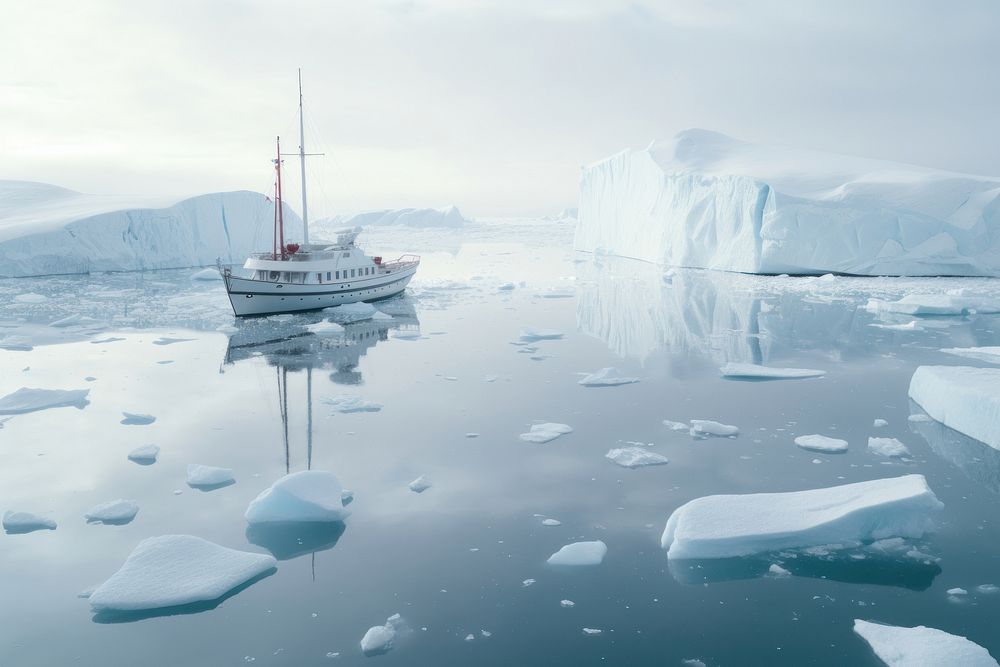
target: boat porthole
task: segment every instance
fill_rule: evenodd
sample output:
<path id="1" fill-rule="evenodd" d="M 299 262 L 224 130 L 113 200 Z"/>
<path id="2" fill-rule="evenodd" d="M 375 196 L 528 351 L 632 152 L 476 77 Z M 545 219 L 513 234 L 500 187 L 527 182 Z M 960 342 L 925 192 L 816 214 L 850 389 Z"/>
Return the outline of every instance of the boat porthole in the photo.
<path id="1" fill-rule="evenodd" d="M 248 299 L 254 298 L 253 297 L 253 295 L 251 294 L 247 294 L 244 296 Z"/>

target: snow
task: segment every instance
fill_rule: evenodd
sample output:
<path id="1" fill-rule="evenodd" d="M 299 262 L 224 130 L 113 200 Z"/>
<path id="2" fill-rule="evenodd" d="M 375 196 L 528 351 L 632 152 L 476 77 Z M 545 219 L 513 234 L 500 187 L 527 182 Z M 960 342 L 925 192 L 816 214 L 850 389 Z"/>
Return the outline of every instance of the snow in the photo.
<path id="1" fill-rule="evenodd" d="M 423 475 L 409 483 L 408 488 L 412 491 L 419 494 L 432 487 L 431 482 Z"/>
<path id="2" fill-rule="evenodd" d="M 895 537 L 919 538 L 932 527 L 932 515 L 944 506 L 929 488 L 923 475 L 908 475 L 825 488 L 794 492 L 707 496 L 692 500 L 674 511 L 667 521 L 660 543 L 671 559 L 737 557 L 782 550 Z"/>
<path id="3" fill-rule="evenodd" d="M 329 218 L 320 218 L 311 223 L 310 230 L 316 229 L 315 234 L 319 237 L 331 236 L 337 229 L 353 227 L 378 226 L 402 226 L 420 228 L 436 227 L 441 228 L 459 228 L 468 223 L 456 206 L 449 206 L 441 209 L 424 208 L 382 209 L 350 213 Z"/>
<path id="4" fill-rule="evenodd" d="M 163 608 L 215 600 L 237 587 L 273 569 L 277 561 L 272 556 L 229 549 L 200 538 L 188 535 L 166 535 L 144 539 L 130 554 L 121 568 L 94 591 L 90 598 L 92 611 L 134 611 Z"/>
<path id="5" fill-rule="evenodd" d="M 214 265 L 218 256 L 226 264 L 242 263 L 250 253 L 269 246 L 269 229 L 273 215 L 273 204 L 263 194 L 245 191 L 207 194 L 189 198 L 152 198 L 87 195 L 44 184 L 15 181 L 0 181 L 0 277 L 9 277 L 176 268 Z M 293 236 L 300 227 L 298 216 L 286 206 L 284 212 L 286 228 Z"/>
<path id="6" fill-rule="evenodd" d="M 382 410 L 382 404 L 364 400 L 361 397 L 352 395 L 341 395 L 322 399 L 323 403 L 333 408 L 337 412 L 344 413 L 375 412 Z"/>
<path id="7" fill-rule="evenodd" d="M 603 541 L 583 541 L 565 545 L 549 557 L 547 563 L 554 565 L 579 566 L 591 566 L 601 564 L 607 552 L 607 547 Z"/>
<path id="8" fill-rule="evenodd" d="M 401 624 L 401 619 L 398 613 L 389 617 L 384 625 L 376 626 L 371 627 L 365 634 L 360 643 L 362 651 L 365 655 L 376 655 L 384 653 L 392 649 L 397 626 Z"/>
<path id="9" fill-rule="evenodd" d="M 888 625 L 855 619 L 853 631 L 868 643 L 878 658 L 890 667 L 932 667 L 948 665 L 967 667 L 998 667 L 998 663 L 985 648 L 963 637 L 925 626 L 905 627 Z"/>
<path id="10" fill-rule="evenodd" d="M 983 314 L 990 313 L 1000 313 L 1000 300 L 983 297 L 942 294 L 909 294 L 894 302 L 883 301 L 876 299 L 870 299 L 865 307 L 868 311 L 878 314 L 886 313 L 919 316 L 965 315 L 975 312 Z"/>
<path id="11" fill-rule="evenodd" d="M 874 437 L 869 437 L 868 442 L 868 450 L 873 453 L 885 457 L 902 457 L 909 456 L 910 452 L 906 446 L 896 438 Z"/>
<path id="12" fill-rule="evenodd" d="M 1000 369 L 989 369 L 960 366 L 919 366 L 913 375 L 909 387 L 909 397 L 914 401 L 932 418 L 957 431 L 982 442 L 996 449 L 1000 449 Z"/>
<path id="13" fill-rule="evenodd" d="M 138 447 L 131 451 L 128 455 L 128 459 L 142 465 L 150 465 L 156 462 L 160 449 L 157 445 L 151 444 Z"/>
<path id="14" fill-rule="evenodd" d="M 51 408 L 72 406 L 82 409 L 89 403 L 88 399 L 89 389 L 75 390 L 53 390 L 22 387 L 14 392 L 0 398 L 0 415 L 22 414 Z"/>
<path id="15" fill-rule="evenodd" d="M 634 447 L 616 448 L 612 449 L 606 454 L 606 458 L 623 467 L 632 468 L 660 465 L 670 463 L 668 458 L 642 447 L 632 446 Z"/>
<path id="16" fill-rule="evenodd" d="M 841 439 L 832 438 L 818 434 L 812 434 L 795 437 L 794 441 L 797 446 L 807 450 L 828 453 L 842 453 L 848 451 L 848 442 Z"/>
<path id="17" fill-rule="evenodd" d="M 38 530 L 55 530 L 57 526 L 55 521 L 40 516 L 32 513 L 15 511 L 7 511 L 3 514 L 2 521 L 3 529 L 9 534 L 20 534 L 32 532 Z"/>
<path id="18" fill-rule="evenodd" d="M 231 484 L 235 482 L 232 469 L 196 464 L 189 464 L 187 467 L 187 484 L 192 487 L 197 488 L 213 488 Z"/>
<path id="19" fill-rule="evenodd" d="M 119 423 L 126 425 L 147 425 L 152 424 L 156 420 L 155 416 L 146 414 L 122 412 L 123 418 Z"/>
<path id="20" fill-rule="evenodd" d="M 532 425 L 527 433 L 520 434 L 519 438 L 524 441 L 535 443 L 547 443 L 565 434 L 571 433 L 573 430 L 569 425 L 558 423 L 542 423 Z"/>
<path id="21" fill-rule="evenodd" d="M 559 331 L 550 329 L 538 329 L 525 327 L 521 330 L 519 340 L 523 342 L 534 342 L 544 340 L 551 340 L 560 339 L 564 337 L 563 333 Z"/>
<path id="22" fill-rule="evenodd" d="M 732 425 L 727 425 L 716 421 L 697 419 L 692 419 L 690 422 L 690 435 L 697 437 L 708 437 L 712 436 L 719 437 L 729 437 L 739 435 L 739 428 Z"/>
<path id="23" fill-rule="evenodd" d="M 306 330 L 317 335 L 334 335 L 343 334 L 345 330 L 343 326 L 337 323 L 325 320 L 320 321 L 306 326 Z"/>
<path id="24" fill-rule="evenodd" d="M 617 369 L 613 367 L 606 367 L 588 375 L 579 381 L 578 384 L 586 386 L 614 386 L 638 382 L 639 378 L 621 376 L 621 372 Z"/>
<path id="25" fill-rule="evenodd" d="M 88 523 L 102 523 L 108 525 L 123 525 L 131 522 L 139 511 L 139 506 L 135 501 L 119 499 L 102 503 L 91 508 L 84 516 Z"/>
<path id="26" fill-rule="evenodd" d="M 826 371 L 810 369 L 771 367 L 745 363 L 728 363 L 720 369 L 722 377 L 734 379 L 793 379 L 819 377 L 825 375 Z"/>
<path id="27" fill-rule="evenodd" d="M 214 268 L 205 268 L 191 275 L 190 279 L 196 281 L 221 281 L 222 277 L 219 271 Z"/>
<path id="28" fill-rule="evenodd" d="M 342 521 L 348 517 L 350 513 L 344 506 L 353 499 L 353 495 L 346 495 L 338 479 L 333 473 L 317 470 L 307 470 L 289 474 L 281 478 L 261 493 L 248 506 L 244 516 L 249 524 L 292 522 L 333 522 Z"/>
<path id="29" fill-rule="evenodd" d="M 989 346 L 985 347 L 947 348 L 942 349 L 941 352 L 964 357 L 995 364 L 1000 364 L 1000 346 Z"/>
<path id="30" fill-rule="evenodd" d="M 577 250 L 625 256 L 665 265 L 768 274 L 949 275 L 994 275 L 1000 272 L 1000 235 L 994 233 L 1000 220 L 1000 179 L 948 172 L 872 159 L 747 143 L 710 131 L 694 129 L 679 133 L 672 141 L 656 141 L 643 151 L 626 150 L 585 168 L 581 176 L 580 207 L 574 245 Z"/>

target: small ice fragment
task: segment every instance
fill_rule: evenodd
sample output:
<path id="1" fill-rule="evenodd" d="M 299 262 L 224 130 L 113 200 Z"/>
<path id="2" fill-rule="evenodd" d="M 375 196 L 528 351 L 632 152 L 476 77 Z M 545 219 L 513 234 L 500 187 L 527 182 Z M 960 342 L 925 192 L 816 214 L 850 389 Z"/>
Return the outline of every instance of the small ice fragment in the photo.
<path id="1" fill-rule="evenodd" d="M 547 526 L 561 526 L 561 521 L 554 519 L 550 518 L 542 519 L 542 525 Z"/>
<path id="2" fill-rule="evenodd" d="M 374 321 L 389 321 L 393 319 L 392 316 L 381 311 L 376 310 L 372 315 L 370 319 Z"/>
<path id="3" fill-rule="evenodd" d="M 39 530 L 55 530 L 57 526 L 55 521 L 27 512 L 7 511 L 3 514 L 2 521 L 2 525 L 5 532 L 9 534 L 21 534 L 28 533 Z"/>
<path id="4" fill-rule="evenodd" d="M 343 489 L 341 495 L 341 499 L 342 505 L 346 507 L 348 505 L 353 502 L 354 498 L 354 492 L 351 490 Z"/>
<path id="5" fill-rule="evenodd" d="M 870 452 L 884 457 L 902 457 L 909 456 L 910 453 L 906 446 L 896 438 L 891 438 L 869 437 L 868 442 L 868 448 Z"/>
<path id="6" fill-rule="evenodd" d="M 484 382 L 491 383 L 495 382 L 498 379 L 496 375 L 485 375 L 483 379 Z"/>
<path id="7" fill-rule="evenodd" d="M 786 577 L 791 576 L 791 572 L 777 564 L 771 564 L 768 571 L 771 576 L 778 577 Z"/>
<path id="8" fill-rule="evenodd" d="M 88 399 L 89 389 L 77 390 L 53 390 L 22 387 L 14 392 L 0 398 L 0 415 L 8 415 L 19 414 L 59 407 L 76 407 L 81 410 L 89 403 Z"/>
<path id="9" fill-rule="evenodd" d="M 615 386 L 639 382 L 639 378 L 621 376 L 621 372 L 617 369 L 613 367 L 606 367 L 590 374 L 578 381 L 578 384 L 585 386 Z"/>
<path id="10" fill-rule="evenodd" d="M 983 584 L 976 587 L 976 591 L 983 594 L 995 594 L 1000 592 L 1000 586 L 993 584 Z"/>
<path id="11" fill-rule="evenodd" d="M 968 594 L 968 590 L 961 588 L 957 587 L 946 590 L 946 594 L 954 596 L 963 596 Z"/>
<path id="12" fill-rule="evenodd" d="M 522 587 L 528 587 L 536 583 L 536 579 L 531 579 L 529 578 L 522 581 Z"/>
<path id="13" fill-rule="evenodd" d="M 186 535 L 166 535 L 145 539 L 135 548 L 118 571 L 96 589 L 89 599 L 93 611 L 136 611 L 169 607 L 216 600 L 235 588 L 266 573 L 275 567 L 276 561 L 272 556 L 229 549 L 197 537 Z"/>
<path id="14" fill-rule="evenodd" d="M 607 552 L 607 547 L 603 541 L 587 541 L 568 544 L 564 546 L 546 560 L 551 565 L 585 566 L 600 565 Z"/>
<path id="15" fill-rule="evenodd" d="M 642 447 L 628 447 L 624 448 L 615 448 L 610 450 L 606 455 L 608 459 L 620 466 L 628 468 L 633 468 L 649 466 L 661 465 L 669 463 L 669 459 L 666 457 Z"/>
<path id="16" fill-rule="evenodd" d="M 335 658 L 339 656 L 341 652 L 327 652 L 326 655 L 327 658 Z"/>
<path id="17" fill-rule="evenodd" d="M 447 381 L 456 381 L 459 379 L 455 376 L 444 376 L 443 379 Z"/>
<path id="18" fill-rule="evenodd" d="M 360 643 L 362 651 L 366 656 L 377 655 L 385 653 L 392 649 L 394 640 L 396 633 L 396 628 L 401 622 L 399 613 L 388 618 L 385 624 L 371 627 L 365 634 Z"/>
<path id="19" fill-rule="evenodd" d="M 706 663 L 700 659 L 694 658 L 687 659 L 683 659 L 681 663 L 683 667 L 707 667 Z"/>
<path id="20" fill-rule="evenodd" d="M 510 291 L 515 289 L 515 284 L 512 282 L 506 282 L 498 285 L 496 289 L 499 291 Z"/>
<path id="21" fill-rule="evenodd" d="M 873 428 L 882 428 L 888 426 L 888 421 L 880 418 L 876 418 L 873 422 Z"/>
<path id="22" fill-rule="evenodd" d="M 565 599 L 560 601 L 560 605 L 565 608 L 570 608 L 575 606 L 575 602 L 572 601 L 567 599 Z"/>
<path id="23" fill-rule="evenodd" d="M 464 434 L 466 438 L 477 438 L 481 435 L 480 434 L 475 432 L 468 432 Z"/>
<path id="24" fill-rule="evenodd" d="M 475 635 L 471 634 L 467 634 L 464 640 L 468 642 L 472 641 L 475 639 Z"/>
<path id="25" fill-rule="evenodd" d="M 306 522 L 331 522 L 342 521 L 351 513 L 343 507 L 353 498 L 353 493 L 344 491 L 335 475 L 327 471 L 305 470 L 284 476 L 258 495 L 247 507 L 244 518 L 251 524 Z"/>
<path id="26" fill-rule="evenodd" d="M 157 417 L 151 415 L 145 414 L 122 412 L 124 418 L 119 422 L 124 425 L 148 425 L 154 423 Z"/>
<path id="27" fill-rule="evenodd" d="M 209 489 L 231 484 L 235 482 L 232 469 L 196 464 L 189 464 L 187 467 L 187 484 L 194 488 L 202 488 Z"/>
<path id="28" fill-rule="evenodd" d="M 526 327 L 521 330 L 519 340 L 525 342 L 533 342 L 545 340 L 554 340 L 563 338 L 565 336 L 562 332 L 550 329 L 538 329 Z"/>
<path id="29" fill-rule="evenodd" d="M 570 433 L 574 430 L 566 424 L 554 423 L 542 423 L 532 425 L 527 433 L 523 433 L 519 436 L 521 440 L 538 444 L 550 442 L 562 435 Z"/>
<path id="30" fill-rule="evenodd" d="M 84 379 L 84 381 L 91 382 L 96 381 L 97 378 L 93 376 L 86 376 Z"/>
<path id="31" fill-rule="evenodd" d="M 485 630 L 481 630 L 480 633 L 482 637 L 487 638 L 491 637 L 492 636 L 492 632 Z"/>
<path id="32" fill-rule="evenodd" d="M 432 487 L 431 482 L 423 475 L 422 475 L 408 484 L 410 490 L 418 494 L 423 492 Z"/>
<path id="33" fill-rule="evenodd" d="M 827 371 L 811 369 L 771 367 L 744 363 L 728 363 L 720 369 L 721 377 L 733 379 L 755 379 L 766 380 L 811 378 L 825 375 Z"/>
<path id="34" fill-rule="evenodd" d="M 854 632 L 864 639 L 880 659 L 891 667 L 960 665 L 964 667 L 998 667 L 997 661 L 991 657 L 986 649 L 963 637 L 925 626 L 903 627 L 889 625 L 854 619 Z"/>
<path id="35" fill-rule="evenodd" d="M 149 444 L 137 448 L 131 451 L 128 455 L 128 459 L 141 465 L 150 465 L 156 462 L 160 449 L 157 445 Z"/>
<path id="36" fill-rule="evenodd" d="M 87 523 L 100 523 L 106 525 L 124 525 L 130 523 L 139 511 L 139 505 L 133 500 L 118 499 L 101 503 L 91 508 L 84 516 Z"/>
<path id="37" fill-rule="evenodd" d="M 587 635 L 598 635 L 602 633 L 601 629 L 583 627 L 583 633 Z"/>
<path id="38" fill-rule="evenodd" d="M 49 298 L 41 294 L 28 292 L 19 294 L 14 297 L 14 301 L 19 303 L 34 304 L 45 303 Z"/>
<path id="39" fill-rule="evenodd" d="M 725 437 L 734 436 L 739 434 L 739 428 L 732 425 L 727 425 L 716 421 L 708 420 L 694 419 L 690 421 L 690 435 L 697 437 L 707 437 L 711 436 L 718 437 Z"/>
<path id="40" fill-rule="evenodd" d="M 342 334 L 346 331 L 343 326 L 334 322 L 324 320 L 305 326 L 306 330 L 315 335 L 337 335 Z"/>
<path id="41" fill-rule="evenodd" d="M 828 453 L 842 453 L 848 451 L 848 442 L 844 440 L 829 437 L 817 434 L 797 436 L 793 442 L 799 447 L 807 450 Z"/>
<path id="42" fill-rule="evenodd" d="M 360 396 L 346 395 L 340 395 L 322 399 L 323 403 L 332 407 L 336 412 L 345 413 L 372 412 L 376 412 L 381 410 L 383 406 L 378 403 L 363 400 Z"/>
<path id="43" fill-rule="evenodd" d="M 691 427 L 686 423 L 668 420 L 664 419 L 666 420 L 662 420 L 663 425 L 667 427 L 671 430 L 678 431 L 688 431 Z"/>
<path id="44" fill-rule="evenodd" d="M 924 414 L 912 414 L 908 416 L 908 421 L 914 423 L 923 423 L 933 421 L 928 415 Z"/>
<path id="45" fill-rule="evenodd" d="M 153 345 L 164 346 L 184 342 L 188 342 L 196 339 L 185 338 L 181 338 L 161 337 L 153 341 Z"/>

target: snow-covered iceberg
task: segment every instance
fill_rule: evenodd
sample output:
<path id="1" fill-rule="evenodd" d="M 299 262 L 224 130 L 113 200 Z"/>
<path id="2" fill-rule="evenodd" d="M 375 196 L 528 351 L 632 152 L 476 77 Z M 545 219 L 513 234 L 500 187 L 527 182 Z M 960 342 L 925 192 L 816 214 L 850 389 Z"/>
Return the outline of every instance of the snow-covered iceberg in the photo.
<path id="1" fill-rule="evenodd" d="M 879 160 L 748 143 L 706 130 L 694 129 L 681 132 L 671 141 L 656 141 L 643 151 L 626 150 L 585 168 L 581 177 L 580 206 L 575 238 L 575 249 L 620 255 L 663 264 L 765 274 L 821 274 L 831 272 L 864 275 L 1000 275 L 1000 179 L 943 171 Z"/>
<path id="2" fill-rule="evenodd" d="M 135 517 L 139 510 L 139 505 L 133 500 L 118 499 L 101 503 L 91 508 L 84 516 L 88 523 L 99 523 L 107 525 L 124 525 L 130 523 Z"/>
<path id="3" fill-rule="evenodd" d="M 344 506 L 343 490 L 338 479 L 330 472 L 315 470 L 308 470 L 290 474 L 281 478 L 251 501 L 245 513 L 246 520 L 251 524 L 294 522 L 332 522 L 343 521 L 350 513 Z"/>
<path id="4" fill-rule="evenodd" d="M 59 407 L 76 407 L 81 410 L 89 403 L 88 396 L 90 390 L 56 390 L 22 387 L 16 391 L 0 398 L 0 415 L 8 415 L 19 414 Z"/>
<path id="5" fill-rule="evenodd" d="M 909 396 L 932 418 L 957 431 L 1000 450 L 1000 369 L 957 366 L 919 366 L 912 377 L 909 388 Z"/>
<path id="6" fill-rule="evenodd" d="M 965 667 L 998 667 L 998 663 L 985 648 L 963 637 L 925 626 L 909 627 L 892 626 L 855 619 L 853 628 L 855 633 L 865 640 L 880 659 L 891 667 L 914 667 L 938 665 L 961 665 Z"/>
<path id="7" fill-rule="evenodd" d="M 905 476 L 796 492 L 706 496 L 690 501 L 673 512 L 667 521 L 660 543 L 671 559 L 738 557 L 782 550 L 874 540 L 891 537 L 919 538 L 932 527 L 932 515 L 944 507 L 929 488 L 923 475 Z"/>
<path id="8" fill-rule="evenodd" d="M 242 263 L 250 252 L 270 246 L 273 204 L 264 194 L 246 191 L 207 194 L 188 198 L 161 198 L 87 195 L 47 184 L 17 181 L 0 181 L 0 277 L 9 277 L 175 268 L 212 265 L 218 256 L 226 263 Z M 297 215 L 286 206 L 284 212 L 287 232 L 293 236 L 300 227 Z"/>
<path id="9" fill-rule="evenodd" d="M 3 514 L 2 521 L 2 526 L 5 532 L 9 534 L 20 534 L 32 532 L 39 530 L 55 530 L 57 526 L 56 521 L 27 512 L 11 511 L 7 511 Z"/>
<path id="10" fill-rule="evenodd" d="M 579 566 L 591 566 L 601 564 L 607 552 L 607 546 L 602 540 L 570 543 L 562 547 L 548 558 L 547 563 L 554 565 Z"/>
<path id="11" fill-rule="evenodd" d="M 464 226 L 467 221 L 456 206 L 449 206 L 441 209 L 429 208 L 384 209 L 358 212 L 335 216 L 331 218 L 320 218 L 311 223 L 311 229 L 315 228 L 320 235 L 325 234 L 332 237 L 335 230 L 351 227 L 380 226 L 403 226 L 420 228 L 433 227 L 445 227 L 456 228 Z"/>

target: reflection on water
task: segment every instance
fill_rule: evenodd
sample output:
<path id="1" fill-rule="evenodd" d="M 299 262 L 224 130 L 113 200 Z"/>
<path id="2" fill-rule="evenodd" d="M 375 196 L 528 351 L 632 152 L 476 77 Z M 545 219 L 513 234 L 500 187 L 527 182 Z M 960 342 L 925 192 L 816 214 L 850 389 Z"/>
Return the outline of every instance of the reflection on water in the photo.
<path id="1" fill-rule="evenodd" d="M 331 549 L 335 546 L 347 528 L 344 523 L 339 522 L 299 522 L 252 524 L 246 529 L 246 536 L 249 542 L 265 548 L 280 561 L 289 560 L 301 556 Z"/>
<path id="2" fill-rule="evenodd" d="M 1000 452 L 986 444 L 954 430 L 928 417 L 928 421 L 909 421 L 909 427 L 911 431 L 921 436 L 928 444 L 933 452 L 962 471 L 967 477 L 995 493 L 1000 493 Z M 923 414 L 918 404 L 910 400 L 911 414 Z"/>

